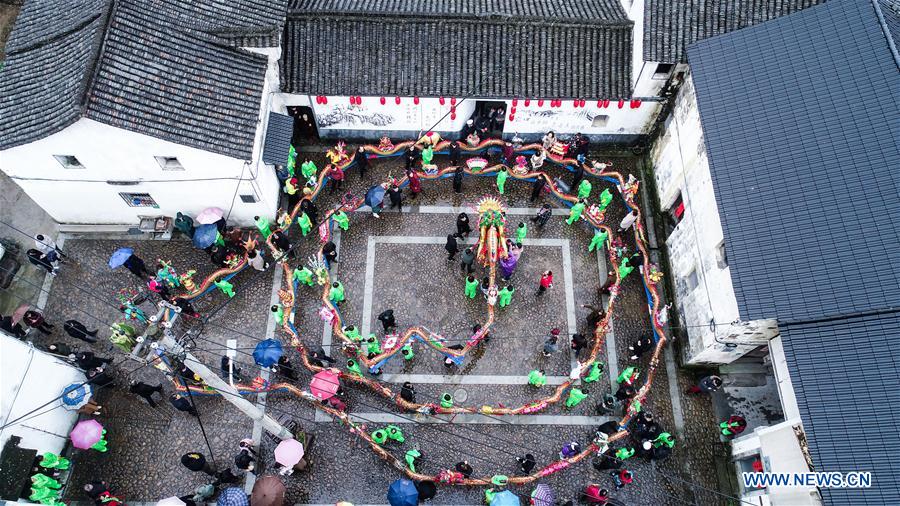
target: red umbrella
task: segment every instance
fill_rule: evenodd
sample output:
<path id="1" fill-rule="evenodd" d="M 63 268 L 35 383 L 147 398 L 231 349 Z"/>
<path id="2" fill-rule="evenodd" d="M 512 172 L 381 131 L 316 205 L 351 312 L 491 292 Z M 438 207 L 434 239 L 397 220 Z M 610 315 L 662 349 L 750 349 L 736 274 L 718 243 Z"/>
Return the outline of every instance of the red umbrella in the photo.
<path id="1" fill-rule="evenodd" d="M 334 396 L 339 388 L 339 382 L 338 375 L 331 370 L 324 370 L 314 375 L 314 376 L 310 384 L 310 389 L 314 396 L 320 400 L 324 401 Z"/>

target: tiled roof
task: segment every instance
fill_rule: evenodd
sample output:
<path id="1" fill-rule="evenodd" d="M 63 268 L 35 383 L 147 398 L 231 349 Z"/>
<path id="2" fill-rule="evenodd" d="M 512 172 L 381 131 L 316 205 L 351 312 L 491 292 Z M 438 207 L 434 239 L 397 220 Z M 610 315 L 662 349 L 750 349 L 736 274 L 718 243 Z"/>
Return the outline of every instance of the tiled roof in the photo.
<path id="1" fill-rule="evenodd" d="M 57 0 L 52 2 L 48 1 L 34 1 L 26 2 L 22 7 L 15 21 L 14 29 L 10 36 L 5 49 L 8 54 L 18 52 L 28 47 L 45 42 L 62 34 L 68 34 L 90 23 L 106 13 L 111 0 Z"/>
<path id="2" fill-rule="evenodd" d="M 643 50 L 643 61 L 649 61 L 671 63 L 682 63 L 687 61 L 686 49 L 691 43 L 767 21 L 821 3 L 826 0 L 645 0 L 644 15 Z"/>
<path id="3" fill-rule="evenodd" d="M 286 92 L 331 95 L 390 95 L 510 97 L 583 98 L 621 98 L 630 96 L 632 25 L 615 1 L 559 2 L 555 7 L 540 1 L 513 2 L 465 0 L 442 2 L 385 0 L 370 2 L 343 0 L 321 1 L 306 0 L 293 3 L 288 13 L 282 52 L 282 85 Z"/>
<path id="4" fill-rule="evenodd" d="M 293 0 L 290 5 L 291 12 L 307 12 L 315 14 L 369 14 L 418 17 L 435 16 L 446 18 L 476 18 L 495 17 L 522 18 L 555 22 L 563 21 L 593 23 L 626 22 L 627 17 L 618 0 L 575 0 L 564 2 L 551 2 L 543 0 L 336 0 Z"/>
<path id="5" fill-rule="evenodd" d="M 273 112 L 270 113 L 265 135 L 265 139 L 262 158 L 265 163 L 280 165 L 285 165 L 287 162 L 293 133 L 294 117 Z"/>
<path id="6" fill-rule="evenodd" d="M 27 143 L 54 133 L 82 117 L 87 117 L 110 125 L 216 153 L 243 159 L 251 158 L 267 62 L 265 57 L 225 46 L 216 38 L 173 21 L 173 0 L 116 0 L 109 4 L 82 0 L 85 16 L 93 13 L 87 7 L 102 8 L 87 25 L 82 17 L 61 18 L 51 22 L 52 30 L 38 22 L 46 3 L 33 0 L 23 7 L 24 18 L 18 20 L 11 38 L 17 43 L 0 75 L 0 91 L 5 99 L 0 104 L 0 150 Z"/>
<path id="7" fill-rule="evenodd" d="M 178 23 L 182 23 L 207 33 L 216 35 L 228 41 L 232 45 L 246 47 L 277 47 L 282 32 L 286 14 L 287 0 L 166 0 L 169 17 L 176 18 Z"/>
<path id="8" fill-rule="evenodd" d="M 900 413 L 893 406 L 899 405 L 900 362 L 895 343 L 900 334 L 900 247 L 900 103 L 896 98 L 900 73 L 872 1 L 830 0 L 823 5 L 691 45 L 688 52 L 730 270 L 741 319 L 778 318 L 794 384 L 816 471 L 874 471 L 872 489 L 821 489 L 827 504 L 900 504 L 900 479 L 889 470 L 900 453 Z"/>
<path id="9" fill-rule="evenodd" d="M 900 355 L 897 351 L 897 340 L 900 335 L 900 314 L 872 316 L 809 326 L 791 326 L 781 329 L 786 358 L 806 434 L 815 471 L 831 472 L 868 471 L 872 473 L 872 487 L 867 489 L 835 488 L 820 488 L 826 505 L 900 505 L 900 476 L 897 472 L 897 457 L 900 453 L 900 416 L 897 409 L 900 404 Z"/>

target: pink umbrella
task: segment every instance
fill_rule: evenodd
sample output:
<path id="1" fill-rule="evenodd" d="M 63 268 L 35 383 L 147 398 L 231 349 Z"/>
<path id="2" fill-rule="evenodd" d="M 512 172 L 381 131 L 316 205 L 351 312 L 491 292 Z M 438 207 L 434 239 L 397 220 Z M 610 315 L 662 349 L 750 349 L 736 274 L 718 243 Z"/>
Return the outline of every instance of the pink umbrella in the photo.
<path id="1" fill-rule="evenodd" d="M 280 463 L 286 467 L 292 467 L 300 461 L 304 454 L 304 449 L 302 444 L 298 441 L 294 439 L 285 439 L 279 443 L 274 452 L 276 462 Z"/>
<path id="2" fill-rule="evenodd" d="M 92 419 L 79 422 L 70 433 L 70 437 L 74 447 L 81 449 L 88 449 L 101 440 L 103 433 L 103 426 L 95 420 Z"/>
<path id="3" fill-rule="evenodd" d="M 221 209 L 216 207 L 211 207 L 206 209 L 205 209 L 198 214 L 195 219 L 195 222 L 202 224 L 211 224 L 216 222 L 222 218 L 225 212 Z"/>
<path id="4" fill-rule="evenodd" d="M 25 313 L 31 308 L 30 304 L 23 304 L 16 309 L 11 316 L 11 321 L 13 325 L 20 322 L 23 318 Z"/>
<path id="5" fill-rule="evenodd" d="M 336 393 L 339 387 L 339 382 L 338 375 L 330 370 L 324 370 L 314 375 L 310 385 L 310 389 L 314 396 L 323 401 L 333 397 Z"/>

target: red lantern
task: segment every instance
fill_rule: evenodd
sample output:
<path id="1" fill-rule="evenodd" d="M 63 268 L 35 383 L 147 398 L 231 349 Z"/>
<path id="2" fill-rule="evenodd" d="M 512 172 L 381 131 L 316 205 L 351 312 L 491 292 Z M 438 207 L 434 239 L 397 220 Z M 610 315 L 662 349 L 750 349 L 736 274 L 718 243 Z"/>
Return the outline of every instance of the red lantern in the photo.
<path id="1" fill-rule="evenodd" d="M 401 97 L 397 96 L 395 98 L 395 104 L 400 105 L 401 103 Z"/>
<path id="2" fill-rule="evenodd" d="M 456 105 L 456 98 L 451 98 L 450 101 L 451 105 L 454 106 Z"/>
<path id="3" fill-rule="evenodd" d="M 322 96 L 322 102 L 323 104 L 327 104 L 327 96 Z"/>
<path id="4" fill-rule="evenodd" d="M 530 99 L 525 99 L 524 102 L 524 106 L 527 107 L 530 105 Z"/>
<path id="5" fill-rule="evenodd" d="M 450 108 L 450 112 L 455 114 L 456 110 L 455 106 L 451 106 Z"/>
<path id="6" fill-rule="evenodd" d="M 508 119 L 510 122 L 514 121 L 515 116 L 514 114 L 510 114 L 508 117 Z"/>
<path id="7" fill-rule="evenodd" d="M 413 99 L 415 105 L 418 105 L 420 102 L 420 100 L 418 96 L 415 96 Z"/>
<path id="8" fill-rule="evenodd" d="M 445 105 L 445 98 L 443 97 L 439 97 L 439 102 L 441 106 Z"/>
<path id="9" fill-rule="evenodd" d="M 598 108 L 602 108 L 603 106 L 603 100 L 598 100 L 597 103 L 596 107 Z"/>
<path id="10" fill-rule="evenodd" d="M 513 107 L 517 106 L 518 102 L 518 100 L 517 98 L 513 98 L 512 101 L 512 107 Z"/>
<path id="11" fill-rule="evenodd" d="M 609 99 L 605 99 L 604 102 L 604 108 L 608 108 L 610 104 L 611 101 Z"/>
<path id="12" fill-rule="evenodd" d="M 510 114 L 515 114 L 516 112 L 516 107 L 514 106 L 510 108 Z"/>
<path id="13" fill-rule="evenodd" d="M 355 97 L 356 96 L 350 96 L 349 99 L 349 101 L 351 105 L 355 105 L 356 102 Z"/>
<path id="14" fill-rule="evenodd" d="M 641 106 L 642 102 L 641 100 L 635 100 L 635 108 L 639 108 Z"/>
<path id="15" fill-rule="evenodd" d="M 582 107 L 582 108 L 586 106 L 586 101 L 585 99 L 581 99 L 580 103 L 580 107 Z"/>
<path id="16" fill-rule="evenodd" d="M 357 96 L 357 104 L 361 106 L 362 98 L 361 96 Z"/>
<path id="17" fill-rule="evenodd" d="M 623 108 L 624 104 L 624 100 L 622 99 L 621 98 L 618 102 L 618 108 L 621 109 Z"/>
<path id="18" fill-rule="evenodd" d="M 381 105 L 385 105 L 386 103 L 386 99 L 385 97 L 381 97 L 380 100 Z"/>
<path id="19" fill-rule="evenodd" d="M 545 101 L 543 99 L 539 99 L 537 103 L 538 107 L 543 107 Z"/>
<path id="20" fill-rule="evenodd" d="M 455 112 L 451 112 L 450 117 L 451 120 L 455 120 L 457 116 Z"/>

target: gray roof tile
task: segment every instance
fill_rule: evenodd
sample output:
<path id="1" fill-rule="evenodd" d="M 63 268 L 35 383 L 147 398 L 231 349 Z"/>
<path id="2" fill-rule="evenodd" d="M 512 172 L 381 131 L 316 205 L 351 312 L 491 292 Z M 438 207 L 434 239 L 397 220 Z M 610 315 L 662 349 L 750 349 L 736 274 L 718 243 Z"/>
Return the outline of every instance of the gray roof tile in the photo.
<path id="1" fill-rule="evenodd" d="M 265 139 L 262 158 L 265 163 L 280 165 L 285 165 L 287 161 L 293 133 L 294 120 L 292 116 L 272 112 L 270 113 L 265 135 Z"/>
<path id="2" fill-rule="evenodd" d="M 286 92 L 331 95 L 389 95 L 451 96 L 577 98 L 622 98 L 630 96 L 630 65 L 632 24 L 615 1 L 572 2 L 559 4 L 531 0 L 527 2 L 460 0 L 441 2 L 383 0 L 371 2 L 345 0 L 319 1 L 294 2 L 288 12 L 282 55 L 282 83 Z"/>
<path id="3" fill-rule="evenodd" d="M 694 42 L 750 26 L 794 12 L 820 3 L 826 0 L 645 0 L 644 12 L 643 57 L 644 61 L 675 63 L 687 62 L 687 46 Z"/>
<path id="4" fill-rule="evenodd" d="M 267 62 L 267 58 L 223 45 L 219 37 L 201 32 L 186 24 L 184 16 L 175 15 L 177 0 L 115 0 L 111 5 L 83 0 L 85 16 L 92 15 L 94 20 L 85 25 L 82 17 L 63 17 L 50 23 L 54 29 L 50 30 L 33 21 L 43 15 L 44 2 L 33 0 L 23 7 L 24 16 L 15 25 L 12 39 L 20 42 L 7 58 L 6 66 L 0 74 L 0 90 L 4 97 L 0 110 L 0 149 L 28 143 L 56 132 L 83 116 L 114 126 L 212 152 L 243 159 L 251 158 Z M 89 6 L 103 7 L 99 12 L 90 11 Z"/>

